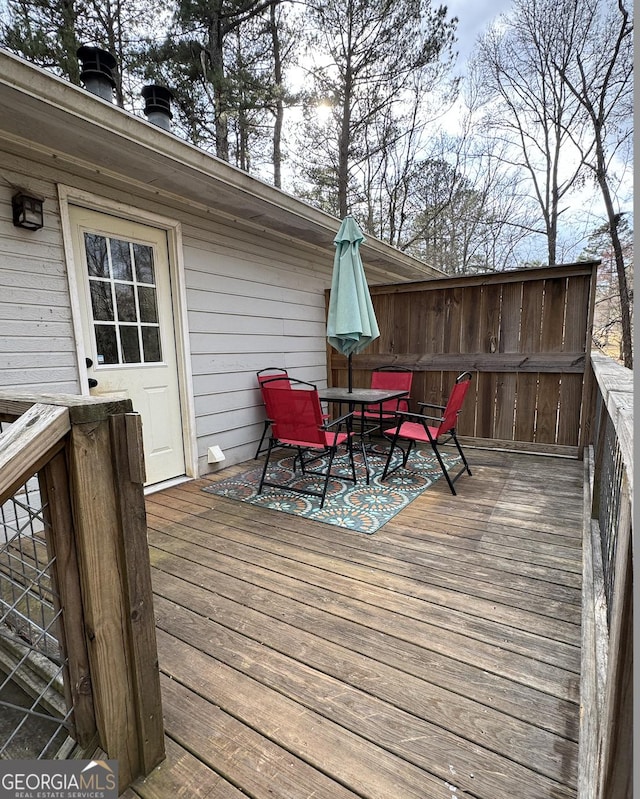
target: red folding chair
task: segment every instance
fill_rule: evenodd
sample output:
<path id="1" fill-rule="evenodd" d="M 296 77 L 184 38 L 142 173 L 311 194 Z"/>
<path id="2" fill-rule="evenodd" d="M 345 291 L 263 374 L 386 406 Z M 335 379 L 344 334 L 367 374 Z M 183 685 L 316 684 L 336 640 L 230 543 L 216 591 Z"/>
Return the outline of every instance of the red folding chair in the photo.
<path id="1" fill-rule="evenodd" d="M 316 387 L 311 384 L 285 377 L 265 380 L 262 384 L 267 412 L 271 420 L 272 430 L 258 491 L 260 495 L 264 486 L 268 486 L 319 497 L 323 506 L 330 476 L 356 483 L 356 475 L 352 444 L 353 432 L 349 429 L 342 433 L 342 427 L 352 415 L 347 414 L 333 421 L 325 421 Z M 278 447 L 295 449 L 297 453 L 294 463 L 294 472 L 299 461 L 303 475 L 310 474 L 324 477 L 322 490 L 300 487 L 290 483 L 275 482 L 273 478 L 266 479 L 272 451 Z M 351 476 L 334 474 L 331 470 L 337 449 L 344 444 L 349 458 Z M 325 471 L 315 471 L 308 468 L 311 463 L 316 462 L 324 455 L 328 457 Z M 305 453 L 313 456 L 305 461 Z"/>
<path id="2" fill-rule="evenodd" d="M 277 367 L 269 367 L 257 372 L 257 379 L 261 392 L 264 405 L 265 403 L 266 415 L 263 431 L 255 454 L 253 459 L 257 459 L 261 453 L 267 451 L 267 446 L 263 445 L 267 433 L 271 425 L 271 421 L 262 388 L 264 382 L 276 378 L 286 378 L 271 387 L 276 388 L 290 388 L 291 386 L 288 373 L 286 369 Z M 323 419 L 328 419 L 329 415 L 323 413 Z"/>
<path id="3" fill-rule="evenodd" d="M 456 434 L 457 420 L 472 377 L 471 372 L 466 372 L 457 377 L 446 406 L 420 402 L 418 407 L 440 409 L 443 413 L 438 417 L 406 412 L 397 413 L 397 425 L 384 431 L 385 435 L 392 439 L 391 446 L 382 476 L 381 481 L 401 467 L 405 468 L 412 448 L 417 444 L 429 444 L 435 454 L 452 494 L 456 495 L 454 484 L 463 473 L 472 474 Z M 453 441 L 462 460 L 462 467 L 453 477 L 445 467 L 439 448 Z M 396 447 L 404 453 L 401 462 L 392 469 L 389 469 Z M 401 447 L 400 441 L 408 442 L 405 450 Z"/>
<path id="4" fill-rule="evenodd" d="M 412 371 L 399 367 L 389 366 L 387 367 L 378 367 L 372 371 L 370 388 L 374 389 L 411 391 L 413 375 Z M 359 418 L 362 423 L 367 422 L 375 423 L 382 430 L 383 424 L 394 419 L 397 411 L 409 411 L 409 396 L 380 403 L 378 408 L 358 410 L 354 411 L 354 418 Z"/>
<path id="5" fill-rule="evenodd" d="M 290 382 L 288 378 L 288 373 L 286 369 L 277 367 L 269 367 L 257 372 L 257 379 L 261 392 L 263 401 L 266 407 L 264 392 L 262 388 L 264 382 L 276 378 L 283 378 L 280 384 L 272 386 L 275 388 L 290 388 Z M 271 425 L 271 420 L 267 409 L 262 433 L 254 458 L 257 459 L 261 453 L 266 451 L 267 447 L 263 446 L 266 435 Z"/>

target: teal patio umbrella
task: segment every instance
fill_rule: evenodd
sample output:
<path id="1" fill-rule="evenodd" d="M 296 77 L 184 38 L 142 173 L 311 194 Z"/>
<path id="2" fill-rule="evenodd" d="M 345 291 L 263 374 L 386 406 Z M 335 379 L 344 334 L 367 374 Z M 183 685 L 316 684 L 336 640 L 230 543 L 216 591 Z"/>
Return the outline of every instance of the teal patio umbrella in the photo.
<path id="1" fill-rule="evenodd" d="M 363 350 L 380 335 L 360 255 L 360 246 L 365 240 L 359 225 L 353 217 L 347 216 L 342 222 L 334 241 L 336 247 L 328 312 L 327 331 L 327 338 L 332 347 L 348 357 L 348 391 L 352 392 L 352 355 Z"/>

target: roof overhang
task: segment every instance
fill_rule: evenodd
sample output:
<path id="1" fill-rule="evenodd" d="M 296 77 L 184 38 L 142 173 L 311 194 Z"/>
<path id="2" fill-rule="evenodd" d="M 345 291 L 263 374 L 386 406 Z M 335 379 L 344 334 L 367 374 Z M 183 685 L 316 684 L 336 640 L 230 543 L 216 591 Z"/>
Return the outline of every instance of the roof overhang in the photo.
<path id="1" fill-rule="evenodd" d="M 0 136 L 73 164 L 78 168 L 140 185 L 151 193 L 172 196 L 258 229 L 334 252 L 333 242 L 340 221 L 289 194 L 253 177 L 170 133 L 5 51 L 0 49 Z M 371 280 L 391 282 L 443 277 L 443 273 L 379 240 L 368 237 L 362 248 L 363 262 Z"/>

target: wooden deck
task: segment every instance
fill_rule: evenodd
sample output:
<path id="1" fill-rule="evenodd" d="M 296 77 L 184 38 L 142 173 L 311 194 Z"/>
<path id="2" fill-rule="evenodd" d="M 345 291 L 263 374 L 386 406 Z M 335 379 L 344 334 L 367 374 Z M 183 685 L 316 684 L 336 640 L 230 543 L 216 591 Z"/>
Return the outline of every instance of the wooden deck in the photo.
<path id="1" fill-rule="evenodd" d="M 411 799 L 563 799 L 576 796 L 579 709 L 582 464 L 572 460 L 469 450 L 474 476 L 461 478 L 454 498 L 442 479 L 371 537 L 203 493 L 207 480 L 193 481 L 147 497 L 147 507 L 167 748 L 167 761 L 125 793 L 129 799 L 199 799 L 303 799 Z"/>

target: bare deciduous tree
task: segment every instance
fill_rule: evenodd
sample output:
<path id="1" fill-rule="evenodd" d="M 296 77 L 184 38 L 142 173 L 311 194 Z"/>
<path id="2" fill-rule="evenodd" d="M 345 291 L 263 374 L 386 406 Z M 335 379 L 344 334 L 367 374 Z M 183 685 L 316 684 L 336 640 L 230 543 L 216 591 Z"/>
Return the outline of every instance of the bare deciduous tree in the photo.
<path id="1" fill-rule="evenodd" d="M 604 224 L 591 234 L 588 245 L 583 255 L 588 260 L 600 260 L 601 264 L 598 270 L 593 328 L 593 344 L 605 353 L 621 361 L 624 359 L 621 308 L 616 261 L 616 257 L 611 244 L 611 237 L 608 224 Z M 632 295 L 633 255 L 633 233 L 626 218 L 622 217 L 616 227 L 625 260 L 628 290 Z"/>
<path id="2" fill-rule="evenodd" d="M 502 135 L 511 147 L 505 149 L 504 159 L 513 166 L 526 171 L 539 207 L 547 240 L 548 263 L 556 263 L 559 218 L 563 211 L 562 204 L 578 179 L 583 166 L 574 142 L 582 139 L 585 120 L 580 104 L 559 77 L 555 63 L 566 63 L 571 55 L 557 35 L 557 0 L 516 0 L 512 13 L 502 17 L 499 25 L 495 26 L 481 39 L 476 62 L 481 70 L 486 93 L 487 111 L 484 124 L 496 135 Z"/>
<path id="3" fill-rule="evenodd" d="M 624 0 L 564 0 L 560 5 L 562 15 L 558 35 L 563 47 L 571 56 L 565 60 L 556 60 L 555 64 L 564 84 L 586 114 L 590 125 L 589 135 L 576 140 L 583 163 L 590 171 L 601 192 L 605 208 L 608 229 L 616 267 L 621 317 L 623 364 L 631 369 L 633 365 L 631 302 L 624 251 L 619 231 L 622 218 L 615 194 L 615 186 L 618 180 L 614 160 L 622 154 L 622 167 L 626 163 L 632 135 L 633 75 L 633 22 Z"/>

